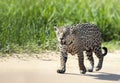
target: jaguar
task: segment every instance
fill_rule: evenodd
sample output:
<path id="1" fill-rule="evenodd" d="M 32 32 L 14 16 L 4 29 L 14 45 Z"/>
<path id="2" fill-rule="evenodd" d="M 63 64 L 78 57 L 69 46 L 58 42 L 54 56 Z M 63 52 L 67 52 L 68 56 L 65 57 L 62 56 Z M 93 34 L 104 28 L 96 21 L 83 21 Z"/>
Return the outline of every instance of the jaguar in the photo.
<path id="1" fill-rule="evenodd" d="M 78 24 L 70 26 L 62 26 L 60 27 L 54 26 L 54 28 L 58 41 L 61 55 L 60 53 L 60 60 L 61 66 L 57 71 L 57 73 L 61 73 L 61 74 L 65 73 L 66 69 L 66 64 L 68 56 L 68 52 L 69 53 L 72 55 L 77 55 L 78 57 L 78 61 L 80 72 L 81 74 L 85 74 L 88 70 L 88 72 L 93 72 L 94 66 L 94 62 L 93 53 L 95 53 L 95 55 L 96 55 L 98 59 L 98 63 L 95 70 L 98 71 L 102 68 L 104 56 L 107 55 L 108 50 L 106 49 L 108 48 L 104 47 L 101 46 L 102 42 L 102 34 L 98 27 L 96 26 L 98 25 L 87 23 L 81 23 L 83 24 Z M 84 64 L 84 52 L 83 54 L 84 50 L 90 63 L 90 66 L 87 70 Z M 104 51 L 104 53 L 102 53 L 102 48 Z"/>

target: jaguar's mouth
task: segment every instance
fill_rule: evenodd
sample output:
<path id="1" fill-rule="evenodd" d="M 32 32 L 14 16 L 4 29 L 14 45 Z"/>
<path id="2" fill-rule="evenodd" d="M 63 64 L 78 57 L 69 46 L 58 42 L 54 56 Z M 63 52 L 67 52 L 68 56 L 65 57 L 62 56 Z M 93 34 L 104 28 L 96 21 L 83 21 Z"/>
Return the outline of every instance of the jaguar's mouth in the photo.
<path id="1" fill-rule="evenodd" d="M 73 42 L 74 41 L 67 42 L 63 40 L 59 42 L 61 43 L 59 44 L 64 45 L 68 45 L 68 46 L 72 44 Z"/>

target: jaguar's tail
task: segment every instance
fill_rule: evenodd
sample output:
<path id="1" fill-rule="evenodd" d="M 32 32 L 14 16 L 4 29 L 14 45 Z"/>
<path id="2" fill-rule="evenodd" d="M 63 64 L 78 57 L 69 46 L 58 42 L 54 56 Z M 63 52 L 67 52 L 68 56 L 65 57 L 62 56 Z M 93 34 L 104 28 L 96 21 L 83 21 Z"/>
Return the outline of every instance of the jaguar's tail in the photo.
<path id="1" fill-rule="evenodd" d="M 107 55 L 108 49 L 106 47 L 102 47 L 102 48 L 104 51 L 103 55 L 102 53 L 103 56 Z"/>

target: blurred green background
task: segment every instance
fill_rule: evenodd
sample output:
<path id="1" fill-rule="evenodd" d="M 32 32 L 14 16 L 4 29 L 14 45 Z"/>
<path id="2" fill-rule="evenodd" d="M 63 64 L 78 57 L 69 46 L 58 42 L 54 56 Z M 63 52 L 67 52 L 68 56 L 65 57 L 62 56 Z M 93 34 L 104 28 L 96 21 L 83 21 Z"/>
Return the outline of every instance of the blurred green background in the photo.
<path id="1" fill-rule="evenodd" d="M 96 24 L 99 27 L 103 34 L 102 36 L 103 38 L 103 45 L 107 45 L 110 49 L 117 47 L 118 49 L 120 46 L 120 1 L 118 0 L 0 0 L 0 52 L 6 53 L 17 52 L 38 52 L 41 50 L 56 50 L 57 48 L 57 42 L 55 34 L 53 28 L 54 25 L 61 26 L 66 25 L 70 25 L 74 24 L 87 22 Z"/>

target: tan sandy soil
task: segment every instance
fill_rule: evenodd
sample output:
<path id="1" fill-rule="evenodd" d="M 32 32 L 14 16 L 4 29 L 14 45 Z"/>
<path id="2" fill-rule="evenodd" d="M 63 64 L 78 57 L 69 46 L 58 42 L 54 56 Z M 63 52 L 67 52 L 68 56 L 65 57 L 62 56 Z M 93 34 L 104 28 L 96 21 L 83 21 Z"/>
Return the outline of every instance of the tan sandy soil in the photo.
<path id="1" fill-rule="evenodd" d="M 0 60 L 0 83 L 120 83 L 120 51 L 119 51 L 112 53 L 108 53 L 104 60 L 104 64 L 102 70 L 101 70 L 97 72 L 95 71 L 91 73 L 88 72 L 84 75 L 82 75 L 80 74 L 77 60 L 77 56 L 72 56 L 70 55 L 67 62 L 67 70 L 65 74 L 60 74 L 56 73 L 56 71 L 59 66 L 59 57 L 60 53 L 54 52 L 45 52 L 38 54 L 12 54 L 12 56 L 10 57 L 1 57 Z M 88 66 L 88 61 L 85 57 L 85 65 Z M 94 63 L 97 63 L 97 59 L 98 58 L 94 57 L 96 62 Z"/>

